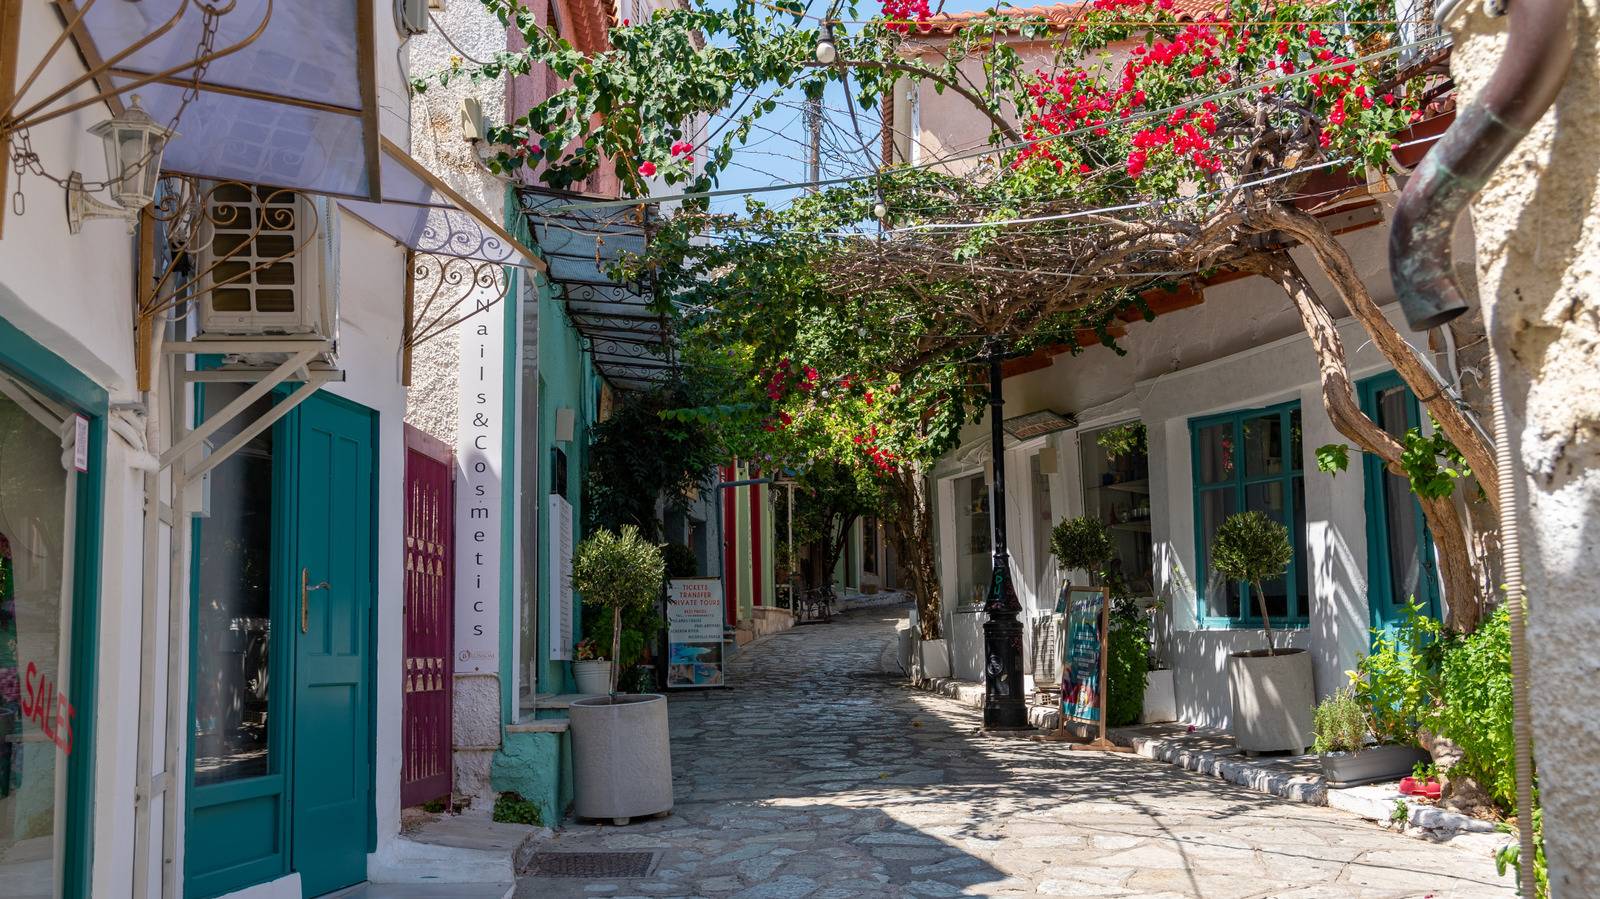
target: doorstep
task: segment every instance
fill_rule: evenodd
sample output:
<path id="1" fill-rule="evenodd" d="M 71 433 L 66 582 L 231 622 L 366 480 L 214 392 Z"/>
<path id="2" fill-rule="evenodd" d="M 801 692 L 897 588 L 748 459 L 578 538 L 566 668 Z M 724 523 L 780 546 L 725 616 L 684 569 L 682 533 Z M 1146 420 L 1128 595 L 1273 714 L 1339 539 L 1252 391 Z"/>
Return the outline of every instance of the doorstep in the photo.
<path id="1" fill-rule="evenodd" d="M 417 895 L 483 896 L 490 899 L 509 894 L 506 890 L 491 896 L 492 887 L 515 883 L 515 856 L 524 843 L 549 829 L 493 821 L 488 811 L 465 810 L 461 814 L 447 815 L 431 821 L 412 832 L 396 836 L 381 845 L 378 852 L 369 857 L 368 872 L 371 888 L 399 886 L 448 886 L 456 892 L 437 892 Z M 372 892 L 352 894 L 367 899 L 402 899 L 411 893 Z M 465 893 L 466 884 L 478 887 L 479 891 Z"/>
<path id="2" fill-rule="evenodd" d="M 511 899 L 515 890 L 515 882 L 472 884 L 430 882 L 426 883 L 374 883 L 368 882 L 327 894 L 319 899 Z"/>

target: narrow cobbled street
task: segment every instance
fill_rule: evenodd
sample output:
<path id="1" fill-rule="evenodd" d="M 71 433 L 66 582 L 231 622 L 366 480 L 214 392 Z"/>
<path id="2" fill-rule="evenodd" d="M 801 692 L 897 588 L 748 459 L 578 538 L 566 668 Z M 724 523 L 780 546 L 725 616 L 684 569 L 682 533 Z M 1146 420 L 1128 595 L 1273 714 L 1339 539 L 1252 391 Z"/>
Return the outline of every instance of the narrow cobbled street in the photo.
<path id="1" fill-rule="evenodd" d="M 893 633 L 894 611 L 861 609 L 826 624 L 799 627 L 746 647 L 728 660 L 729 688 L 670 698 L 676 805 L 670 817 L 620 827 L 569 822 L 535 852 L 625 852 L 647 874 L 628 878 L 525 876 L 519 881 L 518 897 L 732 897 L 736 899 L 850 899 L 854 897 L 1059 896 L 1350 899 L 1510 897 L 1514 890 L 1489 859 L 1408 838 L 1335 810 L 1293 803 L 1136 756 L 1068 752 L 1062 746 L 980 735 L 977 711 L 914 690 L 883 671 Z"/>

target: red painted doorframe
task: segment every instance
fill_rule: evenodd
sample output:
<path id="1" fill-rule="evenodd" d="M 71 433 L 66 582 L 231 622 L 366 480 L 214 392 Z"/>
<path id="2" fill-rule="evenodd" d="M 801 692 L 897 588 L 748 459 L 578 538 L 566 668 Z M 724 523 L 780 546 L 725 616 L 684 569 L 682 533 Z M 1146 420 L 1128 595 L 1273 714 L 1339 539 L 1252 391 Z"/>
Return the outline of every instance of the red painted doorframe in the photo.
<path id="1" fill-rule="evenodd" d="M 409 425 L 404 425 L 406 452 L 404 634 L 401 799 L 405 808 L 450 795 L 453 775 L 453 638 L 454 634 L 453 591 L 454 454 L 450 446 Z"/>

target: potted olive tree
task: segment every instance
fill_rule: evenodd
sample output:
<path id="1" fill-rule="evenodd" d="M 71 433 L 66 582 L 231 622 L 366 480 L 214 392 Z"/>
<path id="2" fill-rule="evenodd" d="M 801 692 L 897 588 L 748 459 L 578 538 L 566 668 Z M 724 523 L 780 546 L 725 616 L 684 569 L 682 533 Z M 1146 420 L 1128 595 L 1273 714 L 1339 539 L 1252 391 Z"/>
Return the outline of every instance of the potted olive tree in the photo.
<path id="1" fill-rule="evenodd" d="M 1262 583 L 1285 574 L 1293 553 L 1287 529 L 1262 511 L 1246 511 L 1227 517 L 1218 529 L 1210 549 L 1213 568 L 1227 579 L 1249 584 L 1258 604 L 1267 643 L 1266 649 L 1231 653 L 1228 660 L 1233 729 L 1237 747 L 1248 753 L 1289 750 L 1300 753 L 1312 742 L 1314 698 L 1311 655 L 1304 649 L 1278 649 L 1275 644 Z"/>
<path id="2" fill-rule="evenodd" d="M 574 700 L 568 708 L 573 746 L 574 812 L 580 818 L 609 818 L 620 825 L 632 818 L 670 811 L 673 800 L 668 720 L 665 696 L 657 694 L 617 695 L 618 653 L 613 653 L 607 695 Z M 623 610 L 651 605 L 660 597 L 666 569 L 660 549 L 642 537 L 632 525 L 624 525 L 619 535 L 599 529 L 574 548 L 571 587 L 588 601 L 612 609 L 613 646 L 620 645 Z"/>

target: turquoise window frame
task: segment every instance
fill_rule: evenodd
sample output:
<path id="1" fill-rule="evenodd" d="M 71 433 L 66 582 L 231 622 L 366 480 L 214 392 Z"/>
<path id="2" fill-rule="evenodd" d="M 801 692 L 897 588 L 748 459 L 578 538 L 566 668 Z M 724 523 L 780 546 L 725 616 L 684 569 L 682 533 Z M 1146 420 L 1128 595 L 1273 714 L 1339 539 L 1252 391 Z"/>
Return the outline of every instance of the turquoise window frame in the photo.
<path id="1" fill-rule="evenodd" d="M 75 552 L 71 640 L 74 715 L 73 755 L 68 758 L 68 807 L 56 811 L 66 819 L 62 895 L 71 899 L 89 896 L 93 857 L 94 763 L 96 752 L 97 667 L 99 635 L 99 606 L 106 443 L 105 419 L 110 407 L 105 389 L 9 322 L 0 317 L 0 368 L 89 419 L 89 472 L 80 473 L 76 490 Z"/>
<path id="2" fill-rule="evenodd" d="M 1384 481 L 1385 467 L 1381 459 L 1371 454 L 1363 454 L 1363 468 L 1368 549 L 1368 596 L 1370 624 L 1375 631 L 1388 629 L 1404 617 L 1403 608 L 1410 598 L 1396 599 L 1390 576 L 1390 537 Z M 1396 387 L 1405 387 L 1405 428 L 1421 426 L 1421 409 L 1416 397 L 1396 371 L 1358 381 L 1357 388 L 1361 410 L 1375 422 L 1379 421 L 1378 394 Z M 1428 594 L 1418 598 L 1429 615 L 1439 619 L 1442 597 L 1435 564 L 1426 564 L 1422 585 Z M 1408 494 L 1415 511 L 1417 545 L 1431 552 L 1433 545 L 1432 536 L 1415 495 Z"/>
<path id="3" fill-rule="evenodd" d="M 1305 549 L 1294 525 L 1297 513 L 1294 481 L 1305 477 L 1304 459 L 1298 469 L 1294 465 L 1291 413 L 1301 410 L 1301 403 L 1297 400 L 1280 404 L 1189 419 L 1191 441 L 1192 491 L 1196 560 L 1195 586 L 1197 622 L 1202 629 L 1261 628 L 1262 624 L 1249 585 L 1239 585 L 1241 616 L 1235 617 L 1207 615 L 1206 587 L 1208 577 L 1202 561 L 1208 558 L 1204 529 L 1202 495 L 1208 492 L 1233 489 L 1237 511 L 1246 509 L 1246 492 L 1249 487 L 1277 481 L 1283 485 L 1285 516 L 1295 550 L 1285 577 L 1289 615 L 1271 619 L 1275 628 L 1296 629 L 1309 627 L 1309 597 L 1298 596 L 1299 570 Z M 1275 414 L 1281 417 L 1282 456 L 1285 461 L 1283 472 L 1247 478 L 1243 464 L 1237 465 L 1232 481 L 1206 485 L 1202 479 L 1199 435 L 1204 428 L 1231 422 L 1233 446 L 1243 448 L 1243 422 L 1248 419 L 1267 417 Z"/>

